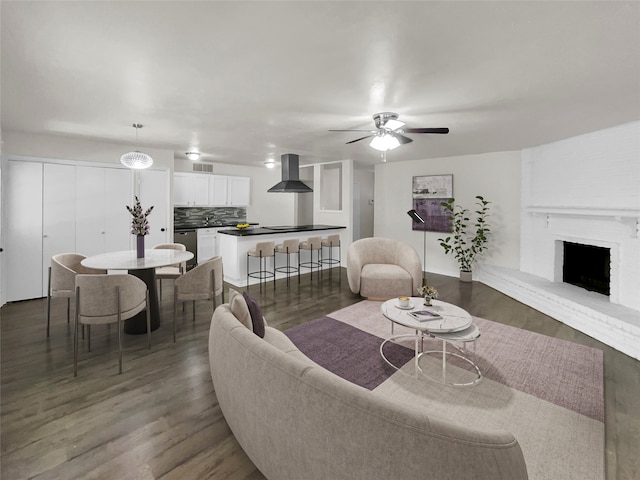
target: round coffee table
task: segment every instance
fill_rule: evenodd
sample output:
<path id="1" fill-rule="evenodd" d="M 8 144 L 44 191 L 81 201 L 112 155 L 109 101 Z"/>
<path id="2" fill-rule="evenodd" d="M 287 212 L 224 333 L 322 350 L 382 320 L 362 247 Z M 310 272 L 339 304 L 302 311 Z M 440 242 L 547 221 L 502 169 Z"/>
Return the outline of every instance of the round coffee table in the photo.
<path id="1" fill-rule="evenodd" d="M 472 360 L 463 355 L 464 351 L 451 344 L 459 353 L 452 352 L 447 350 L 447 342 L 459 342 L 466 343 L 475 341 L 480 335 L 479 329 L 473 324 L 471 315 L 463 309 L 447 302 L 432 300 L 432 306 L 425 306 L 423 298 L 412 296 L 409 307 L 401 307 L 395 298 L 382 303 L 381 310 L 384 316 L 391 321 L 391 331 L 392 335 L 383 341 L 380 347 L 380 353 L 385 362 L 399 371 L 400 368 L 390 362 L 384 354 L 384 347 L 386 343 L 402 338 L 414 338 L 414 357 L 415 375 L 417 376 L 421 373 L 428 378 L 432 378 L 424 373 L 419 364 L 420 358 L 424 355 L 437 353 L 442 355 L 442 376 L 439 382 L 455 386 L 464 386 L 475 385 L 481 380 L 482 376 L 480 369 Z M 470 364 L 475 370 L 477 374 L 472 381 L 463 383 L 447 382 L 446 360 L 448 356 L 455 356 Z M 425 335 L 442 340 L 442 350 L 422 350 L 422 341 Z M 414 318 L 410 313 L 425 310 L 438 314 L 440 318 L 421 320 Z M 393 329 L 395 323 L 414 330 L 414 334 L 405 334 L 393 335 Z"/>

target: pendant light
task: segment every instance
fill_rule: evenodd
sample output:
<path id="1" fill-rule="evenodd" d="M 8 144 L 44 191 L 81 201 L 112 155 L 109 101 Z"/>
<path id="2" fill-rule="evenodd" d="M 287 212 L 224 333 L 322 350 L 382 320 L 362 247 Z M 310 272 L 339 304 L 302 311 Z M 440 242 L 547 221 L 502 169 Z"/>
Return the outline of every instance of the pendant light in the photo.
<path id="1" fill-rule="evenodd" d="M 121 163 L 125 166 L 132 169 L 144 169 L 149 167 L 153 164 L 153 160 L 151 156 L 145 153 L 136 150 L 123 154 L 120 159 Z M 135 123 L 132 125 L 136 130 L 136 145 L 138 145 L 138 130 L 144 126 L 141 124 Z"/>

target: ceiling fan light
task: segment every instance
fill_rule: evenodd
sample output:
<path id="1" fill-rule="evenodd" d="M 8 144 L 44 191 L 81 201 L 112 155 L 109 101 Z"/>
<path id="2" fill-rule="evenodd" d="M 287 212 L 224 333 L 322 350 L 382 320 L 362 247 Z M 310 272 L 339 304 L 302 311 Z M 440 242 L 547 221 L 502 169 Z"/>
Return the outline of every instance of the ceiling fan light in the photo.
<path id="1" fill-rule="evenodd" d="M 149 167 L 153 164 L 153 160 L 151 156 L 145 153 L 138 151 L 134 151 L 123 154 L 120 159 L 120 162 L 125 166 L 132 169 L 144 169 Z"/>
<path id="2" fill-rule="evenodd" d="M 371 140 L 370 145 L 373 148 L 379 151 L 385 151 L 392 150 L 401 145 L 398 139 L 391 135 L 385 134 L 381 135 L 377 135 Z"/>
<path id="3" fill-rule="evenodd" d="M 186 152 L 186 155 L 188 159 L 192 161 L 196 161 L 199 159 L 200 155 L 200 153 L 198 152 Z"/>
<path id="4" fill-rule="evenodd" d="M 384 125 L 385 128 L 388 128 L 392 130 L 396 130 L 400 128 L 405 125 L 405 122 L 402 122 L 395 119 L 388 119 Z"/>

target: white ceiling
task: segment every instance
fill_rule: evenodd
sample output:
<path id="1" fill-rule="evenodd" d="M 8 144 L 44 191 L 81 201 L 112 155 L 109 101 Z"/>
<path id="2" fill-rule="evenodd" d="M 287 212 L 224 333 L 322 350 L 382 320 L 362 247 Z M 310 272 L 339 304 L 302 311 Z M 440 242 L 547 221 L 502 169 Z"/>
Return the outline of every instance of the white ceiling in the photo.
<path id="1" fill-rule="evenodd" d="M 450 127 L 450 135 L 408 134 L 415 141 L 389 153 L 388 161 L 416 159 L 520 149 L 640 119 L 640 2 L 533 1 L 411 2 L 215 2 L 211 1 L 39 2 L 1 1 L 1 59 L 2 131 L 58 135 L 123 143 L 123 151 L 135 144 L 134 121 L 144 124 L 139 141 L 144 146 L 174 150 L 177 159 L 189 150 L 202 151 L 204 160 L 260 166 L 268 155 L 299 153 L 301 164 L 346 159 L 368 166 L 380 161 L 380 155 L 365 141 L 345 146 L 347 141 L 363 136 L 362 132 L 332 132 L 328 129 L 369 129 L 375 112 L 394 111 L 411 127 Z"/>

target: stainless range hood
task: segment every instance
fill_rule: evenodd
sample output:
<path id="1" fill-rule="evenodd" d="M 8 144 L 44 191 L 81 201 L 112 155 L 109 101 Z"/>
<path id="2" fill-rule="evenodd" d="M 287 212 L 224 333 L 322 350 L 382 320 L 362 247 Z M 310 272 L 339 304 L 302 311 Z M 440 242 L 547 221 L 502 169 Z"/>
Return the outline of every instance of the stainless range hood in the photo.
<path id="1" fill-rule="evenodd" d="M 269 189 L 268 192 L 284 192 L 303 193 L 312 192 L 313 190 L 299 179 L 299 155 L 289 153 L 281 155 L 282 181 L 278 183 Z"/>

